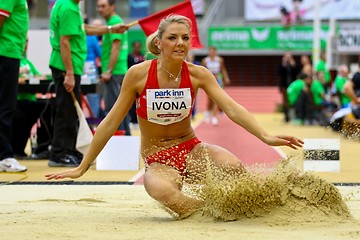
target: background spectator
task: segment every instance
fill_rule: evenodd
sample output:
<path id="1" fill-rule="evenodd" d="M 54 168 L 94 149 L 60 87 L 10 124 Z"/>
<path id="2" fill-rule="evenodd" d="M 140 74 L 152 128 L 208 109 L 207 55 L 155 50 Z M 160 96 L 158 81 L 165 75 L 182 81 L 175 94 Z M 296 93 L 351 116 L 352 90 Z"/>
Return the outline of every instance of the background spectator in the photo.
<path id="1" fill-rule="evenodd" d="M 22 165 L 14 158 L 14 154 L 12 146 L 12 129 L 13 117 L 16 109 L 17 97 L 17 90 L 20 60 L 23 54 L 25 46 L 29 23 L 28 9 L 26 0 L 20 0 L 18 1 L 0 1 L 0 84 L 0 165 L 0 172 L 18 172 L 27 171 L 26 167 Z"/>
<path id="2" fill-rule="evenodd" d="M 49 150 L 51 141 L 51 133 L 52 129 L 51 120 L 51 109 L 47 107 L 49 104 L 49 99 L 41 100 L 43 99 L 37 100 L 36 94 L 28 93 L 18 93 L 17 98 L 17 106 L 12 126 L 13 132 L 13 137 L 12 144 L 15 156 L 18 158 L 25 158 L 29 157 L 25 154 L 24 150 L 28 141 L 32 127 L 40 118 L 40 125 L 37 130 L 33 140 L 36 145 L 31 154 L 30 158 L 35 159 L 48 159 L 50 154 Z M 39 79 L 46 80 L 46 77 L 41 75 L 41 74 L 35 67 L 30 60 L 26 59 L 26 52 L 28 44 L 28 40 L 27 38 L 26 45 L 22 59 L 20 61 L 19 80 L 19 84 L 22 84 L 30 78 L 35 77 Z"/>
<path id="3" fill-rule="evenodd" d="M 355 73 L 351 80 L 346 82 L 344 85 L 344 92 L 351 100 L 351 107 L 353 115 L 358 119 L 360 119 L 360 72 L 356 72 L 358 73 Z"/>
<path id="4" fill-rule="evenodd" d="M 127 32 L 120 34 L 110 33 L 103 35 L 101 58 L 102 68 L 102 75 L 101 79 L 105 87 L 104 91 L 105 111 L 106 115 L 110 111 L 116 100 L 119 94 L 124 76 L 128 69 L 128 39 Z M 109 26 L 116 24 L 123 23 L 123 19 L 115 12 L 116 9 L 115 0 L 98 0 L 97 4 L 99 15 L 106 20 L 106 25 Z M 131 135 L 129 126 L 130 120 L 130 116 L 126 116 L 119 126 L 119 130 L 125 130 L 125 135 Z"/>
<path id="5" fill-rule="evenodd" d="M 291 52 L 285 52 L 282 58 L 282 61 L 278 69 L 278 73 L 280 77 L 279 88 L 282 95 L 282 100 L 283 110 L 286 122 L 289 122 L 290 119 L 289 114 L 289 105 L 288 101 L 287 92 L 286 92 L 289 85 L 295 80 L 298 73 L 298 68 L 295 61 L 294 57 L 293 57 Z"/>
<path id="6" fill-rule="evenodd" d="M 87 53 L 84 71 L 89 82 L 93 84 L 97 83 L 100 75 L 99 72 L 99 66 L 101 55 L 101 50 L 98 38 L 98 36 L 92 35 L 87 35 L 86 37 L 87 49 Z M 101 108 L 101 95 L 98 93 L 89 93 L 86 95 L 89 105 L 94 116 L 96 118 L 103 116 L 103 112 Z M 84 20 L 85 24 L 88 24 L 89 21 L 86 17 Z"/>
<path id="7" fill-rule="evenodd" d="M 326 56 L 325 52 L 323 52 L 320 54 L 320 58 L 318 62 L 315 67 L 315 71 L 317 79 L 321 82 L 324 87 L 326 93 L 328 92 L 330 85 L 331 81 L 331 77 L 330 72 L 326 65 Z"/>
<path id="8" fill-rule="evenodd" d="M 311 106 L 313 105 L 312 101 L 312 97 L 310 89 L 312 82 L 312 76 L 307 74 L 303 72 L 300 72 L 296 80 L 290 84 L 287 90 L 288 99 L 289 103 L 289 107 L 292 107 L 295 111 L 295 119 L 293 119 L 293 124 L 301 125 L 305 123 L 305 121 L 309 120 L 311 112 Z"/>
<path id="9" fill-rule="evenodd" d="M 142 62 L 145 60 L 144 56 L 142 53 L 142 45 L 140 41 L 134 41 L 132 44 L 132 48 L 133 48 L 132 52 L 128 55 L 128 66 L 129 68 L 134 65 Z M 138 122 L 136 112 L 136 102 L 134 102 L 134 103 L 130 109 L 129 112 L 130 118 L 130 122 L 135 129 L 138 129 Z"/>
<path id="10" fill-rule="evenodd" d="M 214 46 L 210 46 L 208 50 L 208 56 L 204 58 L 203 59 L 201 63 L 201 65 L 202 65 L 208 69 L 213 74 L 217 81 L 220 86 L 224 87 L 225 84 L 230 84 L 230 80 L 228 74 L 224 61 L 223 57 L 218 56 L 216 48 Z M 218 106 L 208 97 L 207 108 L 205 114 L 205 122 L 211 122 L 214 126 L 218 126 L 218 121 L 217 114 L 219 110 Z"/>
<path id="11" fill-rule="evenodd" d="M 344 92 L 344 86 L 345 84 L 348 80 L 349 69 L 348 68 L 346 65 L 340 65 L 338 69 L 338 72 L 333 84 L 332 89 L 332 94 L 333 96 L 338 98 L 340 100 L 334 100 L 338 102 L 339 102 L 339 108 L 344 108 L 348 106 L 351 101 L 351 100 Z"/>
<path id="12" fill-rule="evenodd" d="M 123 32 L 129 28 L 121 23 L 110 27 L 102 26 L 97 26 L 84 24 L 80 10 L 79 3 L 71 0 L 57 0 L 52 10 L 50 20 L 50 42 L 52 47 L 52 51 L 49 63 L 55 83 L 56 95 L 56 111 L 52 143 L 51 154 L 48 165 L 52 167 L 61 167 L 78 166 L 83 158 L 82 154 L 75 149 L 78 129 L 78 117 L 70 92 L 74 93 L 79 103 L 81 104 L 80 93 L 80 78 L 83 73 L 86 56 L 86 34 L 91 35 L 97 35 L 112 32 Z"/>

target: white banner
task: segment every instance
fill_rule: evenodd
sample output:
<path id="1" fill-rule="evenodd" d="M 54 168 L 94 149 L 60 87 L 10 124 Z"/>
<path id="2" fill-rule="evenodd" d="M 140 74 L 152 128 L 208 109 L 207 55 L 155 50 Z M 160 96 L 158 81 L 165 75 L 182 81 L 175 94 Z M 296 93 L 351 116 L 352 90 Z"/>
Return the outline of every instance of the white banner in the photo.
<path id="1" fill-rule="evenodd" d="M 245 19 L 249 21 L 257 21 L 272 20 L 281 19 L 281 14 L 280 10 L 283 6 L 290 14 L 294 13 L 296 8 L 298 8 L 302 18 L 305 20 L 312 20 L 314 16 L 314 10 L 316 1 L 320 1 L 321 7 L 320 11 L 320 15 L 321 19 L 330 19 L 332 16 L 336 19 L 360 19 L 360 0 L 304 0 L 300 1 L 286 0 L 245 0 Z"/>
<path id="2" fill-rule="evenodd" d="M 338 40 L 337 45 L 339 53 L 340 52 L 360 52 L 360 28 L 359 24 L 342 24 L 340 28 L 337 40 Z"/>

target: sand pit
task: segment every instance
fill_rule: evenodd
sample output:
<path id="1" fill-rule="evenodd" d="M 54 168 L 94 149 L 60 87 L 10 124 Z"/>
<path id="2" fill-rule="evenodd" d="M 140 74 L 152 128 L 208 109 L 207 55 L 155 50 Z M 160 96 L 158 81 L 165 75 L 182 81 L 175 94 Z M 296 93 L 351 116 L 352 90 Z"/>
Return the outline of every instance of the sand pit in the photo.
<path id="1" fill-rule="evenodd" d="M 320 214 L 314 207 L 314 213 L 294 211 L 298 216 L 292 216 L 282 207 L 272 209 L 269 213 L 256 217 L 242 217 L 235 221 L 224 222 L 198 213 L 185 220 L 175 220 L 147 195 L 143 186 L 103 185 L 4 185 L 0 187 L 0 233 L 3 239 L 161 239 L 267 239 L 271 240 L 285 239 L 289 240 L 314 239 L 321 240 L 360 239 L 360 196 L 359 189 L 355 187 L 339 187 L 342 197 L 351 198 L 345 202 L 351 212 L 353 219 L 324 214 Z"/>
<path id="2" fill-rule="evenodd" d="M 257 166 L 252 166 L 240 174 L 237 168 L 227 169 L 210 166 L 211 161 L 207 161 L 208 169 L 196 184 L 184 185 L 183 192 L 204 200 L 205 206 L 186 219 L 177 220 L 172 216 L 159 204 L 149 197 L 142 185 L 0 185 L 0 235 L 4 239 L 164 239 L 245 239 L 259 240 L 263 239 L 276 240 L 280 239 L 295 240 L 310 239 L 325 240 L 360 239 L 360 187 L 336 187 L 328 182 L 307 172 L 300 172 L 290 160 L 283 160 L 270 171 L 265 171 Z"/>

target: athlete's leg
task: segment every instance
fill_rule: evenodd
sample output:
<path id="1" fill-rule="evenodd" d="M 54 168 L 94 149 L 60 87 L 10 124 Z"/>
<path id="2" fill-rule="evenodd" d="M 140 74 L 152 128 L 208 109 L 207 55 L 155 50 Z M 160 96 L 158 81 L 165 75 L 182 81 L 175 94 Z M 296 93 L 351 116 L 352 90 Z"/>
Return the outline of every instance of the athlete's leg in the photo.
<path id="1" fill-rule="evenodd" d="M 189 155 L 187 161 L 187 181 L 198 183 L 196 182 L 201 181 L 205 178 L 206 171 L 213 166 L 221 168 L 224 172 L 238 174 L 244 173 L 246 171 L 240 159 L 229 151 L 219 146 L 205 143 L 202 143 L 195 146 L 195 147 Z"/>
<path id="2" fill-rule="evenodd" d="M 178 171 L 173 168 L 163 164 L 157 163 L 153 163 L 148 167 L 144 177 L 144 185 L 147 192 L 150 196 L 170 209 L 176 213 L 181 218 L 187 217 L 200 208 L 204 203 L 200 200 L 186 196 L 181 192 L 183 181 L 182 177 Z"/>

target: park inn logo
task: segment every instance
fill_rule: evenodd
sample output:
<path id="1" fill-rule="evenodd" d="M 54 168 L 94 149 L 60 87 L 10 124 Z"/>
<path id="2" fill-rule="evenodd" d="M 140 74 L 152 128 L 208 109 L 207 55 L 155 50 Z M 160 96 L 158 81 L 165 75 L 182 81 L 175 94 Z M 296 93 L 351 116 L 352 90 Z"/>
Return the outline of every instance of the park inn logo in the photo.
<path id="1" fill-rule="evenodd" d="M 155 91 L 155 99 L 164 98 L 169 98 L 173 97 L 174 98 L 179 98 L 180 96 L 180 98 L 184 97 L 184 91 L 182 90 L 172 90 L 169 89 L 165 90 Z"/>

